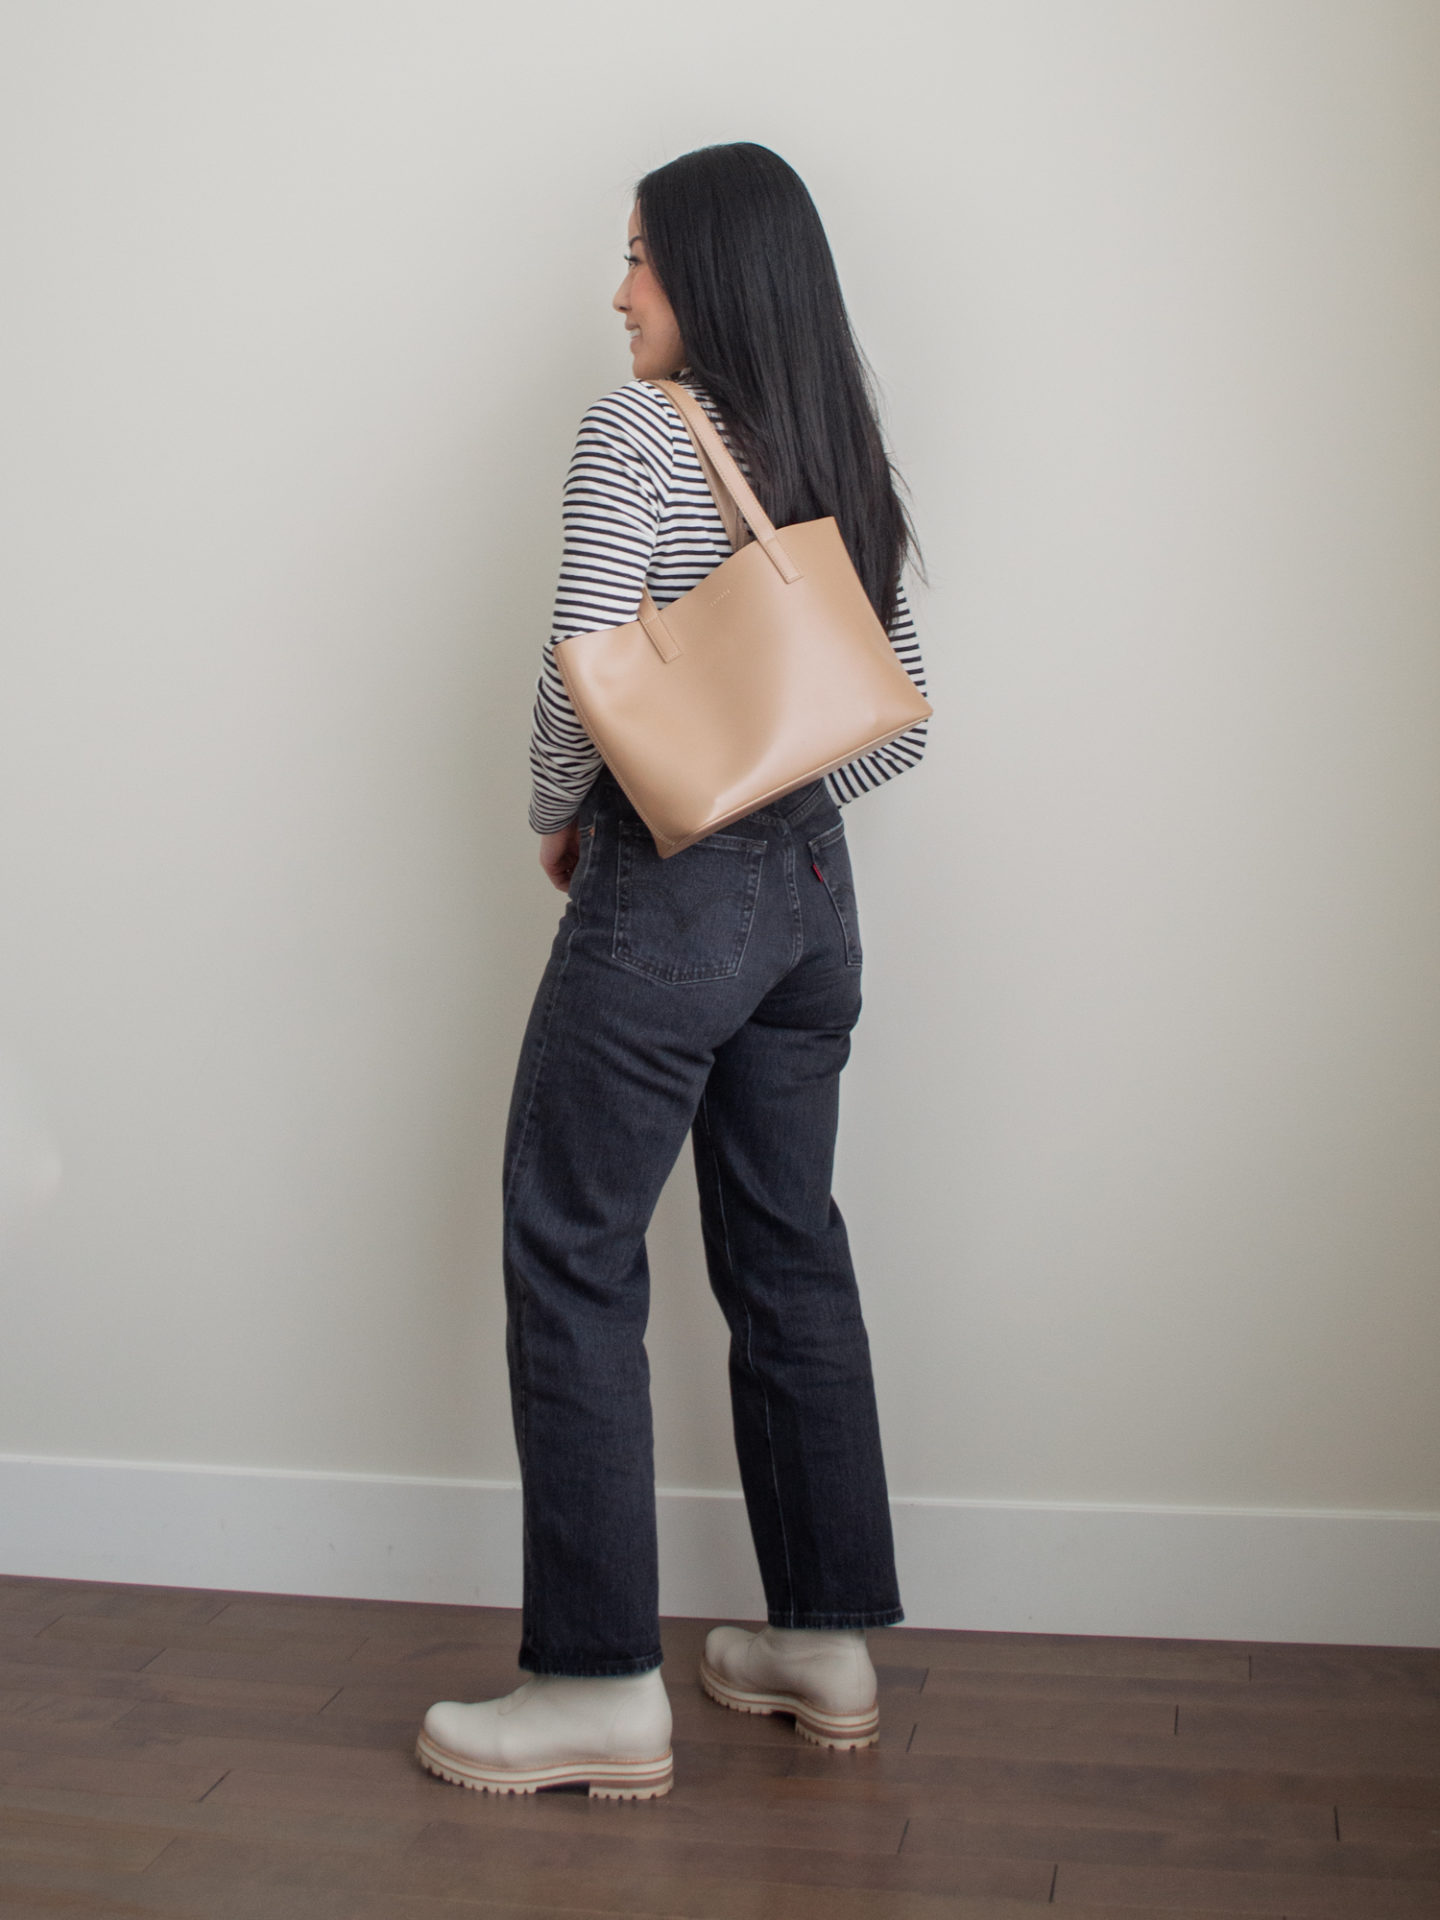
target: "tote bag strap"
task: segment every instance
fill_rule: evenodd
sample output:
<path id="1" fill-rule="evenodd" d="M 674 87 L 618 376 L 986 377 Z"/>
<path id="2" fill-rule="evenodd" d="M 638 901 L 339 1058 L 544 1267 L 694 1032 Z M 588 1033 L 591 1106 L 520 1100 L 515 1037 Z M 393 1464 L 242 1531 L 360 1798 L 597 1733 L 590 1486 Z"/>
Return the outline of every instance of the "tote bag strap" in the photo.
<path id="1" fill-rule="evenodd" d="M 662 380 L 654 383 L 664 391 L 679 411 L 691 435 L 728 492 L 750 530 L 788 585 L 802 577 L 800 569 L 793 564 L 776 530 L 704 410 L 691 394 L 677 382 Z"/>
<path id="2" fill-rule="evenodd" d="M 740 536 L 747 526 L 787 585 L 802 579 L 802 571 L 793 563 L 773 525 L 702 407 L 684 387 L 674 381 L 655 381 L 680 412 L 733 547 L 737 552 L 742 543 Z M 679 656 L 680 650 L 646 585 L 643 589 L 637 618 L 661 659 L 667 663 Z"/>
<path id="3" fill-rule="evenodd" d="M 732 550 L 737 551 L 751 539 L 749 529 L 705 448 L 701 444 L 688 420 L 684 422 L 688 436 L 722 522 Z"/>

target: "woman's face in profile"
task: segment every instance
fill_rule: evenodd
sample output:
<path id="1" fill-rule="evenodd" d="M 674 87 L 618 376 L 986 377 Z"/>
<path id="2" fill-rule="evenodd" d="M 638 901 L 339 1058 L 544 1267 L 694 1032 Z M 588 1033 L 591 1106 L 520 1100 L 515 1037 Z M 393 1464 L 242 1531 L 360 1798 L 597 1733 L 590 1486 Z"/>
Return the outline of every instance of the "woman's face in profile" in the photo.
<path id="1" fill-rule="evenodd" d="M 650 380 L 670 377 L 684 365 L 685 355 L 674 313 L 649 262 L 638 206 L 632 210 L 629 222 L 626 259 L 627 272 L 611 303 L 624 318 L 631 349 L 633 378 Z"/>

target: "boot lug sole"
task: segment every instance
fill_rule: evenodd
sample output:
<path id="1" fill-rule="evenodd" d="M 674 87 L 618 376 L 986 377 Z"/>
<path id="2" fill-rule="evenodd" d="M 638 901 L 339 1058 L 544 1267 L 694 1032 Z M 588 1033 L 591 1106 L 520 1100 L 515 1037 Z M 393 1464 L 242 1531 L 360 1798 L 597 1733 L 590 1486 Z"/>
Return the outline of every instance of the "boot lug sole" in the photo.
<path id="1" fill-rule="evenodd" d="M 482 1792 L 529 1795 L 549 1787 L 587 1785 L 589 1797 L 611 1799 L 653 1799 L 668 1793 L 673 1785 L 673 1756 L 669 1750 L 657 1759 L 642 1761 L 571 1762 L 544 1767 L 509 1768 L 480 1762 L 446 1749 L 423 1732 L 417 1741 L 416 1757 L 429 1772 L 455 1785 Z"/>
<path id="2" fill-rule="evenodd" d="M 759 1715 L 787 1715 L 793 1717 L 797 1734 L 816 1745 L 839 1750 L 857 1749 L 876 1744 L 880 1738 L 878 1705 L 858 1714 L 828 1714 L 800 1695 L 741 1688 L 726 1680 L 702 1657 L 700 1672 L 701 1686 L 713 1701 L 732 1710 Z"/>

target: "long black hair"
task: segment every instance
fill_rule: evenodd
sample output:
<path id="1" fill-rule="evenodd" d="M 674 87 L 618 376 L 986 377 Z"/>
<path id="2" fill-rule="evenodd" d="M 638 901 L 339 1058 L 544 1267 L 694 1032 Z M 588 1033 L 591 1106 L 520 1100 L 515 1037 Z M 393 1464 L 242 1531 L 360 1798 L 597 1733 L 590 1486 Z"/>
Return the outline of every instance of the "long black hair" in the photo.
<path id="1" fill-rule="evenodd" d="M 887 625 L 893 615 L 902 567 L 916 540 L 881 436 L 872 382 L 848 318 L 827 236 L 809 193 L 796 171 L 765 146 L 744 142 L 695 149 L 644 176 L 635 192 L 648 259 L 674 311 L 689 371 L 713 399 L 761 502 L 777 525 L 833 515 L 877 615 Z"/>

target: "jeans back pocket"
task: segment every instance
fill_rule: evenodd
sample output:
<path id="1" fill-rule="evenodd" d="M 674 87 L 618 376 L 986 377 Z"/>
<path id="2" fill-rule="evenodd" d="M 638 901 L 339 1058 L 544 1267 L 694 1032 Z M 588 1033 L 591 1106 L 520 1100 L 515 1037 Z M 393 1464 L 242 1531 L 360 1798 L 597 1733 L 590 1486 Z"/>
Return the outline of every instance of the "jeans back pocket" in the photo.
<path id="1" fill-rule="evenodd" d="M 671 985 L 732 978 L 739 970 L 753 923 L 766 842 L 724 833 L 714 834 L 662 862 L 647 828 L 637 820 L 620 821 L 613 959 L 631 969 Z"/>
<path id="2" fill-rule="evenodd" d="M 863 958 L 853 877 L 843 821 L 808 842 L 815 872 L 819 875 L 833 905 L 843 931 L 847 965 L 859 968 Z"/>

